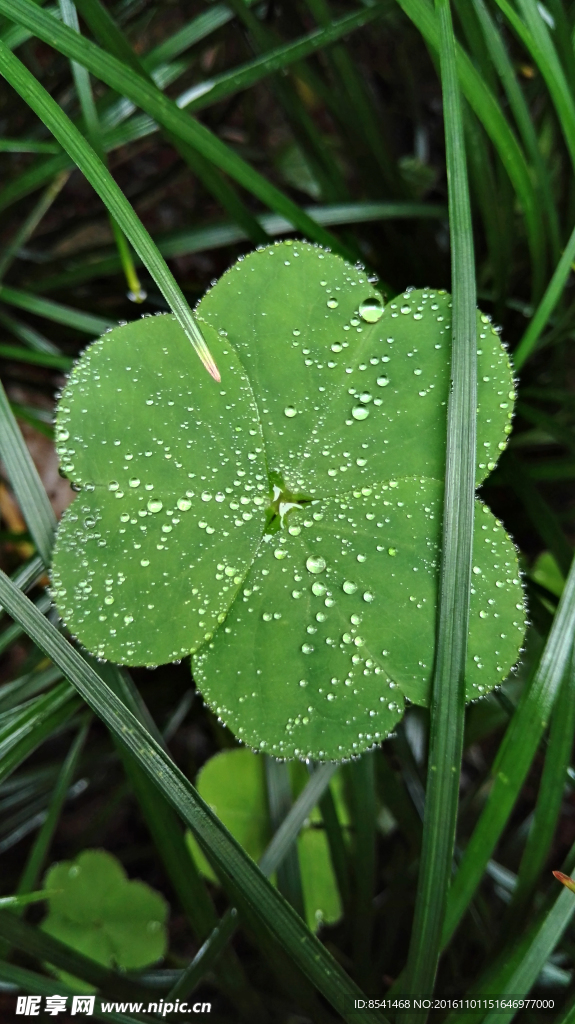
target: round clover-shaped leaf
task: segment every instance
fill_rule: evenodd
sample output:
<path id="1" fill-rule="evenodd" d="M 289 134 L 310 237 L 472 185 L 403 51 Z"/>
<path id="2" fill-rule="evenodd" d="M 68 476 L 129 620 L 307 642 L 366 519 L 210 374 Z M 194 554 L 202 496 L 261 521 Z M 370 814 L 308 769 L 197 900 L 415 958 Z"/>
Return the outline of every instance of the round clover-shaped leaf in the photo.
<path id="1" fill-rule="evenodd" d="M 257 411 L 248 382 L 233 351 L 205 326 L 204 332 L 216 360 L 225 371 L 225 382 L 219 385 L 201 369 L 185 334 L 171 315 L 142 320 L 114 330 L 90 346 L 73 371 L 57 409 L 56 439 L 63 469 L 83 491 L 65 514 L 59 529 L 52 570 L 54 596 L 66 624 L 95 654 L 125 664 L 155 664 L 180 658 L 207 641 L 223 619 L 252 560 L 264 527 L 269 488 Z"/>
<path id="2" fill-rule="evenodd" d="M 431 289 L 407 292 L 386 306 L 363 272 L 315 246 L 297 242 L 271 246 L 236 263 L 203 298 L 196 313 L 227 336 L 237 350 L 248 375 L 259 407 L 269 469 L 278 473 L 290 493 L 324 497 L 348 492 L 359 486 L 402 476 L 444 477 L 447 399 L 450 385 L 451 297 Z M 514 398 L 513 382 L 507 354 L 487 317 L 478 316 L 478 452 L 477 483 L 493 468 L 505 441 Z"/>
<path id="3" fill-rule="evenodd" d="M 263 759 L 246 749 L 233 749 L 224 751 L 211 758 L 198 773 L 196 786 L 200 794 L 250 856 L 256 861 L 260 858 L 272 836 L 266 796 L 266 785 Z M 297 844 L 306 916 L 309 927 L 315 929 L 323 922 L 334 922 L 340 918 L 342 910 L 337 885 L 332 867 L 326 835 L 323 829 L 311 827 L 308 821 L 298 836 Z M 213 881 L 217 879 L 195 840 L 189 833 L 187 839 L 191 851 L 203 873 Z M 292 766 L 292 788 L 299 783 L 295 762 Z M 321 822 L 321 816 L 317 808 L 312 816 L 314 822 Z"/>
<path id="4" fill-rule="evenodd" d="M 268 537 L 260 547 L 240 598 L 236 600 L 224 626 L 194 660 L 194 672 L 204 696 L 243 741 L 281 756 L 340 758 L 386 737 L 403 713 L 404 696 L 421 705 L 428 702 L 434 651 L 442 483 L 434 480 L 408 478 L 288 511 L 285 531 Z M 525 629 L 519 574 L 514 546 L 487 508 L 478 502 L 474 538 L 475 557 L 466 679 L 468 699 L 479 696 L 503 679 L 516 659 Z"/>
<path id="5" fill-rule="evenodd" d="M 163 897 L 144 882 L 129 880 L 119 862 L 110 854 L 101 850 L 85 850 L 72 862 L 60 862 L 51 867 L 45 876 L 45 888 L 54 891 L 49 898 L 49 913 L 41 925 L 44 931 L 89 957 L 106 966 L 127 969 L 138 969 L 157 961 L 164 955 L 167 943 L 166 923 L 168 907 Z"/>
<path id="6" fill-rule="evenodd" d="M 57 437 L 63 468 L 82 491 L 60 524 L 53 568 L 54 596 L 65 623 L 96 655 L 129 664 L 154 664 L 192 654 L 195 677 L 207 701 L 244 742 L 279 756 L 339 758 L 363 751 L 389 734 L 402 714 L 405 700 L 428 704 L 434 651 L 450 361 L 450 297 L 434 290 L 409 291 L 385 307 L 363 271 L 308 243 L 285 242 L 257 251 L 231 268 L 202 300 L 196 313 L 222 373 L 221 386 L 199 370 L 186 337 L 172 316 L 149 318 L 114 330 L 89 348 L 74 369 L 58 408 Z M 523 596 L 514 547 L 500 524 L 477 503 L 467 682 L 469 700 L 501 683 L 517 659 L 524 632 Z M 488 318 L 478 314 L 478 481 L 484 478 L 505 446 L 513 404 L 513 381 L 506 353 Z"/>

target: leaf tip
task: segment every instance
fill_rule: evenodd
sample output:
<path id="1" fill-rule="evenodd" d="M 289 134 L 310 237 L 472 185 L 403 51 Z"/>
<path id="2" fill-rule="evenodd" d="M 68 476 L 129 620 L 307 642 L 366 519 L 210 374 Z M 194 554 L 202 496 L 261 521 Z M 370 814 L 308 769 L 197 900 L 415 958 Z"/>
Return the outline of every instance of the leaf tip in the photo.
<path id="1" fill-rule="evenodd" d="M 552 871 L 554 877 L 569 889 L 575 893 L 575 881 L 571 877 L 560 871 Z"/>

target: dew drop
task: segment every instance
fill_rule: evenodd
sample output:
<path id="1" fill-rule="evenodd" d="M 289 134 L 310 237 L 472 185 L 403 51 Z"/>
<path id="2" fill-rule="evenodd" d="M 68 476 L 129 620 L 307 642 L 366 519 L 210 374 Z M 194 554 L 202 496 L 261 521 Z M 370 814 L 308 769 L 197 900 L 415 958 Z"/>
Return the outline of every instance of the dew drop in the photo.
<path id="1" fill-rule="evenodd" d="M 381 376 L 377 378 L 377 385 L 381 387 L 386 387 L 389 383 L 389 378 L 386 376 Z"/>
<path id="2" fill-rule="evenodd" d="M 334 297 L 330 297 L 327 301 L 327 305 L 330 309 L 334 309 L 338 307 L 339 304 L 337 299 Z"/>
<path id="3" fill-rule="evenodd" d="M 288 418 L 292 418 L 296 416 L 296 410 L 293 406 L 289 405 L 291 406 L 286 406 L 284 409 L 284 415 Z"/>
<path id="4" fill-rule="evenodd" d="M 359 400 L 363 405 L 369 404 L 372 400 L 372 395 L 368 392 L 364 392 L 359 396 Z"/>
<path id="5" fill-rule="evenodd" d="M 161 511 L 163 507 L 162 501 L 158 499 L 150 499 L 147 504 L 147 507 L 150 513 L 157 513 Z"/>
<path id="6" fill-rule="evenodd" d="M 129 486 L 132 488 L 136 488 L 140 486 L 140 479 L 136 477 L 132 477 L 129 481 Z"/>
<path id="7" fill-rule="evenodd" d="M 376 295 L 363 300 L 360 304 L 359 309 L 359 315 L 366 323 L 375 323 L 381 319 L 384 309 L 382 302 Z"/>
<path id="8" fill-rule="evenodd" d="M 282 548 L 278 548 L 274 550 L 274 557 L 278 560 L 282 560 L 286 558 L 287 557 L 287 553 L 285 549 Z"/>
<path id="9" fill-rule="evenodd" d="M 388 555 L 393 556 L 395 556 L 397 553 L 397 549 L 392 547 L 388 548 Z"/>
<path id="10" fill-rule="evenodd" d="M 309 572 L 313 574 L 319 574 L 325 571 L 326 567 L 326 562 L 324 557 L 311 555 L 306 561 L 306 567 Z"/>
<path id="11" fill-rule="evenodd" d="M 192 504 L 190 500 L 186 498 L 180 498 L 177 502 L 177 506 L 180 511 L 187 511 L 191 508 L 191 504 Z"/>
<path id="12" fill-rule="evenodd" d="M 351 581 L 346 580 L 343 584 L 342 588 L 345 593 L 350 595 L 355 593 L 358 589 L 356 584 Z"/>
<path id="13" fill-rule="evenodd" d="M 374 598 L 374 596 L 372 592 L 366 591 L 363 595 L 363 600 L 368 603 L 369 603 L 373 602 Z"/>
<path id="14" fill-rule="evenodd" d="M 108 490 L 112 492 L 114 492 L 118 490 L 120 485 L 117 481 L 110 481 L 108 485 Z"/>
<path id="15" fill-rule="evenodd" d="M 316 580 L 312 585 L 311 589 L 313 594 L 318 597 L 324 596 L 326 592 L 326 588 L 324 584 Z"/>
<path id="16" fill-rule="evenodd" d="M 355 420 L 360 421 L 367 419 L 369 415 L 369 409 L 362 405 L 355 405 L 352 410 L 352 415 Z"/>
<path id="17" fill-rule="evenodd" d="M 313 652 L 314 651 L 314 647 L 313 645 L 308 643 L 304 643 L 301 648 L 301 651 L 305 654 L 309 654 Z"/>

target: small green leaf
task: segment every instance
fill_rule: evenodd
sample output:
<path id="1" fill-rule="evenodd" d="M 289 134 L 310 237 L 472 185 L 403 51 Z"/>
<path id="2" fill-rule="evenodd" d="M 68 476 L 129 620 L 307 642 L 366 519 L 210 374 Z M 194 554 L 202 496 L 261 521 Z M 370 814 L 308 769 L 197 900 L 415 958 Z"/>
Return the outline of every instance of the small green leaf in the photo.
<path id="1" fill-rule="evenodd" d="M 198 372 L 187 339 L 173 316 L 149 318 L 116 329 L 90 346 L 73 371 L 58 408 L 56 438 L 63 469 L 82 490 L 60 524 L 53 566 L 54 596 L 66 625 L 98 656 L 129 664 L 156 664 L 194 653 L 194 675 L 209 704 L 245 743 L 278 756 L 338 759 L 360 753 L 390 734 L 403 712 L 404 700 L 428 704 L 434 655 L 450 361 L 451 302 L 447 294 L 430 289 L 408 291 L 385 306 L 363 271 L 308 243 L 284 242 L 257 251 L 233 266 L 201 301 L 196 314 L 224 377 L 220 385 Z M 518 658 L 525 627 L 522 591 L 514 546 L 487 508 L 477 505 L 466 698 L 477 698 L 502 681 Z M 488 317 L 478 314 L 478 483 L 494 467 L 509 431 L 515 392 L 508 358 Z"/>
<path id="2" fill-rule="evenodd" d="M 257 861 L 263 853 L 272 836 L 267 803 L 264 761 L 247 749 L 231 749 L 223 752 L 210 759 L 198 774 L 196 786 L 200 794 L 250 856 Z M 329 853 L 326 835 L 323 829 L 304 826 L 297 841 L 307 922 L 310 928 L 316 930 L 320 923 L 337 921 L 341 915 L 341 905 Z M 188 834 L 188 843 L 202 872 L 213 881 L 217 879 L 195 840 Z M 291 766 L 292 782 L 297 786 L 299 765 L 295 763 Z M 321 818 L 318 812 L 314 819 Z"/>
<path id="3" fill-rule="evenodd" d="M 142 881 L 129 881 L 121 865 L 112 855 L 100 850 L 88 850 L 82 852 L 74 862 L 60 862 L 49 869 L 44 880 L 46 888 L 55 891 L 49 898 L 49 912 L 41 926 L 44 931 L 106 967 L 115 966 L 125 970 L 134 970 L 151 964 L 163 956 L 167 946 L 166 922 L 168 907 L 163 897 Z M 62 972 L 58 972 L 61 977 L 70 978 Z"/>

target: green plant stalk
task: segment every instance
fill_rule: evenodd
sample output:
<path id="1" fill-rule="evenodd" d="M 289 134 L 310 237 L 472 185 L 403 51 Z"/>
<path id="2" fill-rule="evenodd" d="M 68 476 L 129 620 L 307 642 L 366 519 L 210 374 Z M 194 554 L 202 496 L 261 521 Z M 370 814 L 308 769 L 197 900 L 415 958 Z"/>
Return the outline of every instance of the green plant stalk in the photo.
<path id="1" fill-rule="evenodd" d="M 446 480 L 444 507 L 443 538 L 437 638 L 430 721 L 430 740 L 422 848 L 413 928 L 407 966 L 408 990 L 414 994 L 432 992 L 441 948 L 441 937 L 453 859 L 464 726 L 465 696 L 465 665 L 467 644 L 473 532 L 476 417 L 477 396 L 476 367 L 477 351 L 475 274 L 473 240 L 455 46 L 449 0 L 435 0 L 440 30 L 440 47 L 450 219 L 453 308 L 452 331 L 452 388 L 448 408 Z"/>
<path id="2" fill-rule="evenodd" d="M 555 514 L 541 494 L 534 481 L 527 464 L 508 453 L 506 459 L 507 470 L 505 477 L 520 499 L 530 520 L 547 547 L 553 554 L 564 576 L 568 574 L 573 555 L 573 551 Z"/>
<path id="3" fill-rule="evenodd" d="M 547 288 L 532 318 L 513 355 L 514 366 L 518 372 L 533 353 L 554 309 L 559 301 L 575 260 L 575 227 L 571 234 Z"/>
<path id="4" fill-rule="evenodd" d="M 55 200 L 66 183 L 69 177 L 69 171 L 63 171 L 56 175 L 52 182 L 44 191 L 28 216 L 25 218 L 14 236 L 5 248 L 0 259 L 0 282 L 5 276 L 7 271 L 17 256 L 20 249 L 31 236 L 40 222 Z"/>
<path id="5" fill-rule="evenodd" d="M 305 926 L 297 914 L 273 887 L 222 825 L 194 788 L 167 755 L 81 656 L 19 591 L 4 573 L 0 571 L 0 601 L 12 617 L 23 626 L 36 645 L 61 668 L 80 694 L 133 756 L 155 786 L 161 790 L 180 815 L 218 871 L 223 884 L 242 893 L 253 914 L 284 949 L 298 967 L 339 1012 L 343 999 L 362 998 L 362 992 L 347 976 L 321 943 Z M 386 1019 L 377 1011 L 367 1009 L 364 1019 L 370 1024 L 384 1024 Z"/>
<path id="6" fill-rule="evenodd" d="M 270 823 L 272 829 L 275 833 L 292 807 L 292 792 L 287 762 L 279 762 L 274 758 L 267 756 L 264 763 Z M 280 891 L 305 921 L 305 909 L 297 845 L 293 844 L 289 847 L 277 868 L 277 883 Z"/>
<path id="7" fill-rule="evenodd" d="M 442 946 L 446 946 L 460 922 L 480 882 L 482 875 L 509 817 L 548 723 L 553 706 L 571 656 L 575 632 L 575 564 L 574 560 L 542 655 L 533 677 L 523 691 L 519 703 L 500 746 L 491 773 L 493 781 L 489 796 L 463 856 L 450 891 L 446 917 L 442 938 Z"/>
<path id="8" fill-rule="evenodd" d="M 29 312 L 46 318 L 52 321 L 89 334 L 93 336 L 103 333 L 110 328 L 116 326 L 115 322 L 78 310 L 50 300 L 44 299 L 28 292 L 7 286 L 3 284 L 0 288 L 0 300 Z"/>
<path id="9" fill-rule="evenodd" d="M 533 820 L 518 872 L 516 887 L 507 910 L 507 919 L 515 934 L 519 931 L 539 876 L 547 860 L 560 813 L 575 734 L 575 665 L 572 660 L 560 688 L 552 715 L 544 766 Z"/>
<path id="10" fill-rule="evenodd" d="M 204 366 L 216 381 L 220 380 L 219 372 L 182 293 L 152 240 L 122 192 L 101 161 L 57 104 L 24 65 L 0 42 L 0 72 L 18 93 L 22 96 L 66 150 L 106 205 L 140 256 L 176 316 Z"/>

